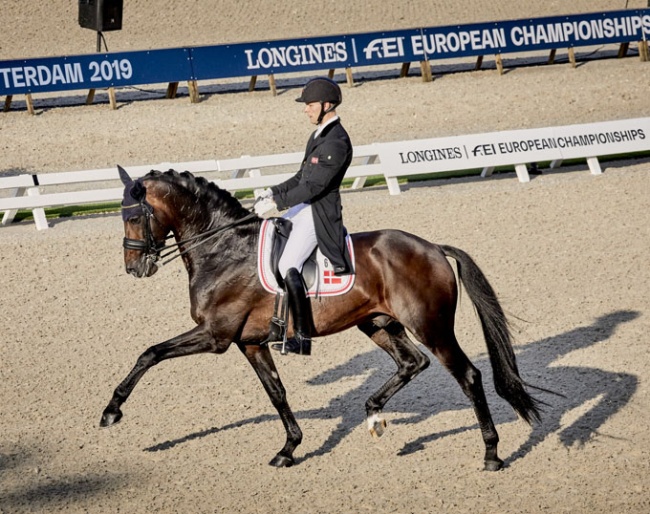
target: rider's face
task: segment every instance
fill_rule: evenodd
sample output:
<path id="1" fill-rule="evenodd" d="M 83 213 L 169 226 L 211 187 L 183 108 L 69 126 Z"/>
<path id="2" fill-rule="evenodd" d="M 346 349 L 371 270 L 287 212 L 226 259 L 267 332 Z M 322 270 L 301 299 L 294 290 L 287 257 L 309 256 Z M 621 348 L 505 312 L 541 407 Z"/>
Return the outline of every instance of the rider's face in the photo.
<path id="1" fill-rule="evenodd" d="M 304 111 L 307 115 L 309 119 L 312 124 L 317 125 L 318 123 L 318 119 L 320 115 L 321 111 L 321 106 L 320 102 L 313 102 L 307 103 L 305 105 Z M 325 102 L 323 107 L 326 111 L 331 105 L 329 102 Z"/>

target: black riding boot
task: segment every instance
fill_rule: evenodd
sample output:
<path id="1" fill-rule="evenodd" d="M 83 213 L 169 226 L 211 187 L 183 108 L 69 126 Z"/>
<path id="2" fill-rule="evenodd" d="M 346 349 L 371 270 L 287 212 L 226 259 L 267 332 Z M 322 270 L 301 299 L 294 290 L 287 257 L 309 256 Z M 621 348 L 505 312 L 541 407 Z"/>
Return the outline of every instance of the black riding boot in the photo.
<path id="1" fill-rule="evenodd" d="M 272 349 L 282 351 L 284 346 L 284 351 L 304 355 L 311 355 L 311 336 L 312 316 L 310 300 L 306 295 L 301 276 L 296 268 L 290 268 L 287 272 L 285 279 L 285 289 L 288 295 L 289 305 L 293 319 L 295 336 L 287 340 L 285 344 L 279 343 L 271 345 Z"/>

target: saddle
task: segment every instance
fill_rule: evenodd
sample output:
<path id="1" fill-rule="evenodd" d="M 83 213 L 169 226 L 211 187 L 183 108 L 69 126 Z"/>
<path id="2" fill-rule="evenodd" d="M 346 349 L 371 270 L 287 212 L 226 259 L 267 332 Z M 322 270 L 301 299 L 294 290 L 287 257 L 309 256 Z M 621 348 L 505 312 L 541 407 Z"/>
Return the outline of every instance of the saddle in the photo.
<path id="1" fill-rule="evenodd" d="M 266 291 L 273 294 L 284 290 L 284 282 L 278 271 L 278 264 L 292 228 L 292 222 L 284 218 L 268 218 L 261 224 L 258 243 L 258 275 L 260 282 Z M 337 276 L 333 265 L 323 254 L 318 247 L 303 264 L 302 277 L 308 297 L 333 296 L 344 294 L 352 289 L 355 279 L 355 275 Z M 346 239 L 353 266 L 354 264 L 354 250 L 350 235 Z"/>
<path id="2" fill-rule="evenodd" d="M 284 282 L 278 269 L 280 259 L 285 248 L 293 225 L 291 220 L 283 218 L 272 218 L 271 220 L 274 226 L 273 233 L 272 247 L 270 258 L 271 269 L 276 280 L 279 286 L 284 288 Z M 318 272 L 318 266 L 316 258 L 317 252 L 316 247 L 309 258 L 304 262 L 301 275 L 306 288 L 309 289 L 316 283 Z"/>

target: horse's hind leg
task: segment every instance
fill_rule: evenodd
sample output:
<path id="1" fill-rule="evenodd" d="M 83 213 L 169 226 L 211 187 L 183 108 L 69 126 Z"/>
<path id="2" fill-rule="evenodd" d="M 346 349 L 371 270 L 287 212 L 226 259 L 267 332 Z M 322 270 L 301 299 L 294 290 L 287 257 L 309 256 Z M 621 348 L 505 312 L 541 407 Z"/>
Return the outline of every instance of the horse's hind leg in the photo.
<path id="1" fill-rule="evenodd" d="M 503 468 L 503 461 L 498 457 L 497 450 L 499 438 L 490 413 L 482 383 L 481 372 L 471 362 L 460 347 L 452 330 L 445 339 L 437 337 L 437 344 L 431 348 L 434 354 L 456 379 L 466 396 L 470 399 L 477 418 L 485 446 L 484 469 L 490 471 L 495 471 Z"/>
<path id="2" fill-rule="evenodd" d="M 373 437 L 380 437 L 383 433 L 386 423 L 379 415 L 387 402 L 392 397 L 422 371 L 428 367 L 430 361 L 407 336 L 403 326 L 395 320 L 387 316 L 380 316 L 369 322 L 361 324 L 359 328 L 392 357 L 398 368 L 396 373 L 375 393 L 367 400 L 366 405 L 368 428 Z"/>

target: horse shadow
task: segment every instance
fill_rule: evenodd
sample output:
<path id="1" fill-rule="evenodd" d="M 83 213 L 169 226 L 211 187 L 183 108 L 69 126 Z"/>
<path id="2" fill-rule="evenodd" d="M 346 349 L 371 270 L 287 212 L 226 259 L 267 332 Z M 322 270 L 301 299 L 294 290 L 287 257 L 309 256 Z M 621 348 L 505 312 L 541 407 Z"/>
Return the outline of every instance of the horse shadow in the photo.
<path id="1" fill-rule="evenodd" d="M 516 348 L 519 367 L 523 378 L 534 386 L 553 391 L 558 395 L 530 391 L 543 402 L 542 422 L 534 425 L 526 441 L 505 460 L 506 467 L 525 456 L 550 435 L 556 433 L 564 447 L 582 446 L 598 433 L 600 427 L 627 404 L 638 388 L 638 378 L 631 374 L 607 371 L 592 367 L 552 366 L 560 358 L 570 353 L 607 341 L 621 324 L 634 320 L 641 313 L 622 309 L 597 318 L 593 324 L 579 327 L 570 331 Z M 365 422 L 365 402 L 394 373 L 395 365 L 387 354 L 377 348 L 359 355 L 310 379 L 308 385 L 319 387 L 355 377 L 365 376 L 363 383 L 330 400 L 327 406 L 295 412 L 297 420 L 313 419 L 320 420 L 339 419 L 338 423 L 320 447 L 304 455 L 299 461 L 326 454 L 339 445 L 356 427 Z M 471 409 L 471 405 L 449 373 L 432 358 L 432 365 L 389 401 L 384 411 L 396 417 L 391 423 L 397 425 L 419 423 L 444 412 Z M 490 408 L 496 425 L 515 421 L 517 417 L 509 405 L 494 393 L 491 368 L 487 354 L 482 354 L 472 360 L 474 365 L 481 370 Z M 166 450 L 189 441 L 248 424 L 257 424 L 280 419 L 275 413 L 241 420 L 225 426 L 212 428 L 145 448 L 149 452 Z M 429 434 L 408 442 L 397 454 L 405 456 L 425 449 L 427 444 L 448 436 L 480 428 L 475 424 Z M 563 427 L 562 420 L 568 412 L 587 406 L 587 410 L 574 421 Z"/>

